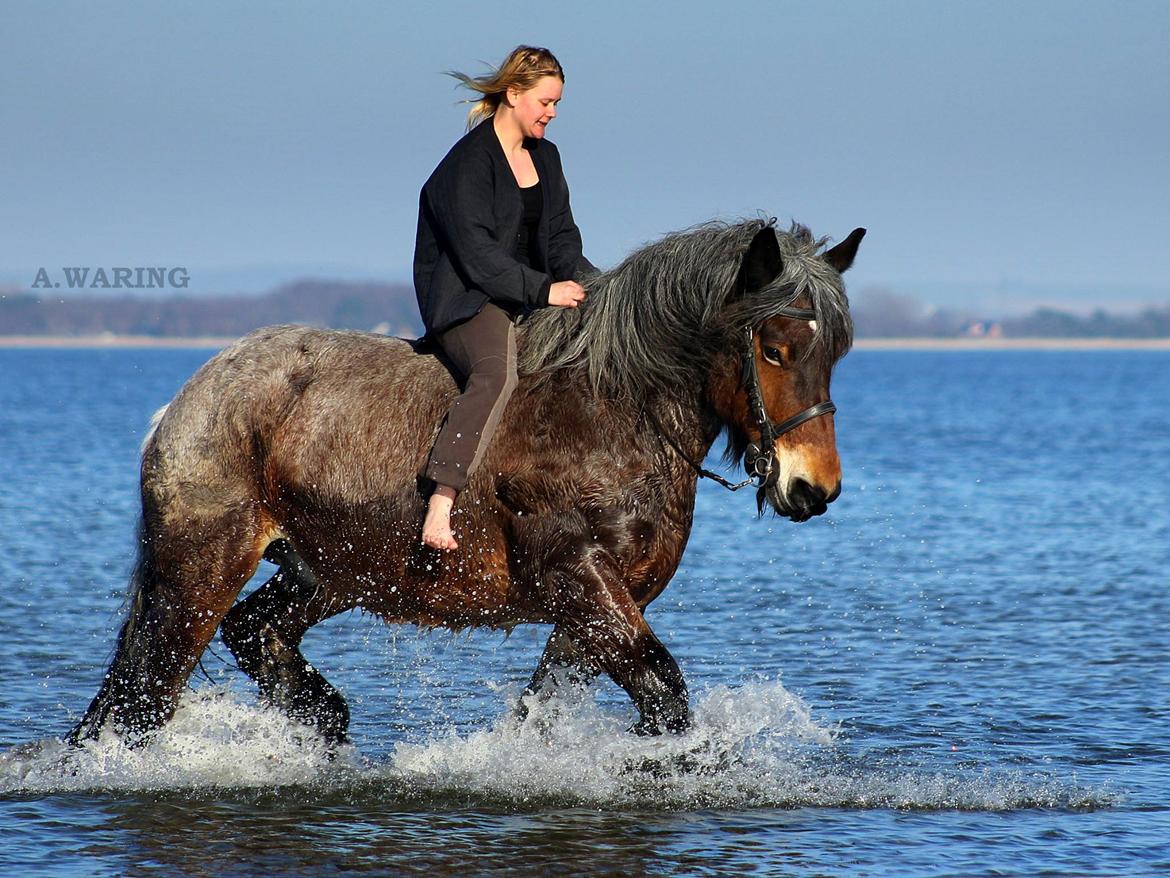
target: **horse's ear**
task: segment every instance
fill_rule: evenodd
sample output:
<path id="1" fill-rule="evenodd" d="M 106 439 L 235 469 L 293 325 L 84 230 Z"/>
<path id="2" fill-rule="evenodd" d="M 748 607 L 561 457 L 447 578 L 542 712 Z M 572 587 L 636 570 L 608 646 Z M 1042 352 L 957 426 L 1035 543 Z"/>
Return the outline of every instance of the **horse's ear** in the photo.
<path id="1" fill-rule="evenodd" d="M 774 228 L 766 226 L 755 235 L 750 245 L 741 267 L 741 291 L 746 292 L 754 292 L 767 286 L 782 272 L 783 264 L 779 245 Z"/>
<path id="2" fill-rule="evenodd" d="M 844 273 L 852 264 L 862 239 L 868 231 L 864 228 L 855 228 L 846 239 L 823 254 L 823 259 L 840 273 Z"/>

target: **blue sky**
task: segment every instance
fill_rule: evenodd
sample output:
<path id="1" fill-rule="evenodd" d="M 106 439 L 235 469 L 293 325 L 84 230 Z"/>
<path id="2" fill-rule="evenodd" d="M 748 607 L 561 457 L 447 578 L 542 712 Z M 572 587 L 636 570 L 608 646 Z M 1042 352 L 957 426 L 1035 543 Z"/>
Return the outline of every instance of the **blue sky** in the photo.
<path id="1" fill-rule="evenodd" d="M 464 110 L 445 68 L 477 73 L 521 41 L 551 47 L 567 69 L 565 97 L 549 133 L 561 150 L 589 257 L 610 266 L 641 242 L 708 219 L 772 214 L 840 239 L 858 224 L 871 229 L 851 278 L 852 290 L 885 287 L 940 303 L 975 302 L 992 310 L 1047 301 L 1115 307 L 1170 299 L 1170 77 L 1170 2 L 945 2 L 409 3 L 61 3 L 0 1 L 0 280 L 26 286 L 37 266 L 185 265 L 195 288 L 259 285 L 305 272 L 408 281 L 419 186 L 463 129 Z"/>

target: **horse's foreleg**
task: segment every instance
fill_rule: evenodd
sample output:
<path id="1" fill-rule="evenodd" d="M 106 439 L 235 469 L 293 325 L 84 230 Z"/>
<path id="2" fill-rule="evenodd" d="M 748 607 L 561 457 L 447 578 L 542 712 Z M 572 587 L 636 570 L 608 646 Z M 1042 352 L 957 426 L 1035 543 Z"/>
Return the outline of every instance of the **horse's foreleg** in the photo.
<path id="1" fill-rule="evenodd" d="M 591 664 L 604 671 L 629 694 L 642 715 L 634 730 L 641 734 L 682 731 L 689 726 L 688 694 L 685 682 L 676 662 L 647 624 L 640 609 L 628 592 L 606 553 L 586 547 L 580 555 L 550 576 L 547 600 L 557 620 L 557 627 Z"/>
<path id="2" fill-rule="evenodd" d="M 265 557 L 279 564 L 280 568 L 272 578 L 229 612 L 221 627 L 222 636 L 243 671 L 256 681 L 263 699 L 298 721 L 317 729 L 322 736 L 333 743 L 345 742 L 350 712 L 343 696 L 300 654 L 299 645 L 304 635 L 314 624 L 356 605 L 352 600 L 344 600 L 321 583 L 287 541 L 282 540 L 270 545 Z"/>

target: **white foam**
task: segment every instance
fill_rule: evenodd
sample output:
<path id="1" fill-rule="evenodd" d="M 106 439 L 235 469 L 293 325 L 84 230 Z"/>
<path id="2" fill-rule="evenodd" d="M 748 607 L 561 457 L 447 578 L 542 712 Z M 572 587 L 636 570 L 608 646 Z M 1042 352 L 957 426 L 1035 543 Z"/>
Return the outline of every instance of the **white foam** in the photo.
<path id="1" fill-rule="evenodd" d="M 1112 805 L 1117 797 L 1047 776 L 945 767 L 941 771 L 867 756 L 813 716 L 806 703 L 773 680 L 732 687 L 718 686 L 693 698 L 693 726 L 686 734 L 644 738 L 626 732 L 636 714 L 627 704 L 599 704 L 592 692 L 577 692 L 542 703 L 529 697 L 529 718 L 521 724 L 509 712 L 518 692 L 502 689 L 501 715 L 487 728 L 462 735 L 448 729 L 431 733 L 422 741 L 398 741 L 388 759 L 370 762 L 348 747 L 335 754 L 307 729 L 275 711 L 250 706 L 229 690 L 212 688 L 185 697 L 173 721 L 141 749 L 131 749 L 110 735 L 76 749 L 53 740 L 0 754 L 0 793 L 42 793 L 71 790 L 133 791 L 147 789 L 282 787 L 312 784 L 342 791 L 358 787 L 384 798 L 534 808 L 569 805 L 616 809 L 819 807 L 1001 810 L 1029 807 L 1091 808 Z"/>
<path id="2" fill-rule="evenodd" d="M 49 792 L 73 790 L 131 790 L 212 787 L 228 788 L 301 784 L 316 780 L 324 770 L 334 770 L 358 758 L 351 748 L 332 757 L 325 742 L 275 710 L 260 709 L 243 703 L 235 693 L 220 687 L 210 687 L 185 695 L 171 721 L 142 748 L 131 748 L 110 732 L 79 747 L 70 747 L 55 738 L 0 754 L 0 792 Z"/>
<path id="3" fill-rule="evenodd" d="M 387 775 L 415 791 L 475 793 L 485 797 L 519 803 L 551 801 L 613 806 L 677 804 L 700 806 L 744 804 L 755 797 L 754 784 L 742 785 L 757 773 L 757 749 L 794 755 L 808 744 L 828 745 L 833 732 L 814 723 L 806 706 L 777 683 L 756 683 L 734 690 L 720 686 L 700 698 L 694 710 L 692 728 L 684 734 L 647 738 L 625 733 L 635 717 L 632 711 L 604 710 L 590 697 L 563 698 L 541 704 L 536 698 L 525 699 L 531 713 L 523 724 L 506 715 L 496 721 L 491 728 L 462 737 L 455 734 L 417 744 L 399 743 L 395 749 Z"/>

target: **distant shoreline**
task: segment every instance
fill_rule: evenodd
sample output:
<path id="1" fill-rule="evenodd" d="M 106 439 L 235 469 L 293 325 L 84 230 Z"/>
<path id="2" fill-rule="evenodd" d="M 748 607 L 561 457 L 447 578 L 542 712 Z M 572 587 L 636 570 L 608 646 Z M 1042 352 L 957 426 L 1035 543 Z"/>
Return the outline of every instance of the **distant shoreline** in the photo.
<path id="1" fill-rule="evenodd" d="M 1140 339 L 1098 338 L 997 338 L 993 339 L 901 338 L 864 338 L 855 340 L 854 348 L 859 350 L 930 351 L 1070 350 L 1170 350 L 1170 338 Z M 94 336 L 0 336 L 0 348 L 68 348 L 85 349 L 118 348 L 221 349 L 237 341 L 239 337 L 170 337 L 101 335 Z"/>
<path id="2" fill-rule="evenodd" d="M 224 348 L 238 340 L 238 337 L 168 337 L 98 335 L 100 336 L 0 336 L 0 348 L 82 348 L 86 349 L 109 348 Z"/>
<path id="3" fill-rule="evenodd" d="M 865 350 L 979 351 L 1028 350 L 1170 350 L 1170 338 L 1137 339 L 1115 338 L 967 338 L 954 339 L 939 338 L 868 338 L 855 340 L 854 349 Z"/>

